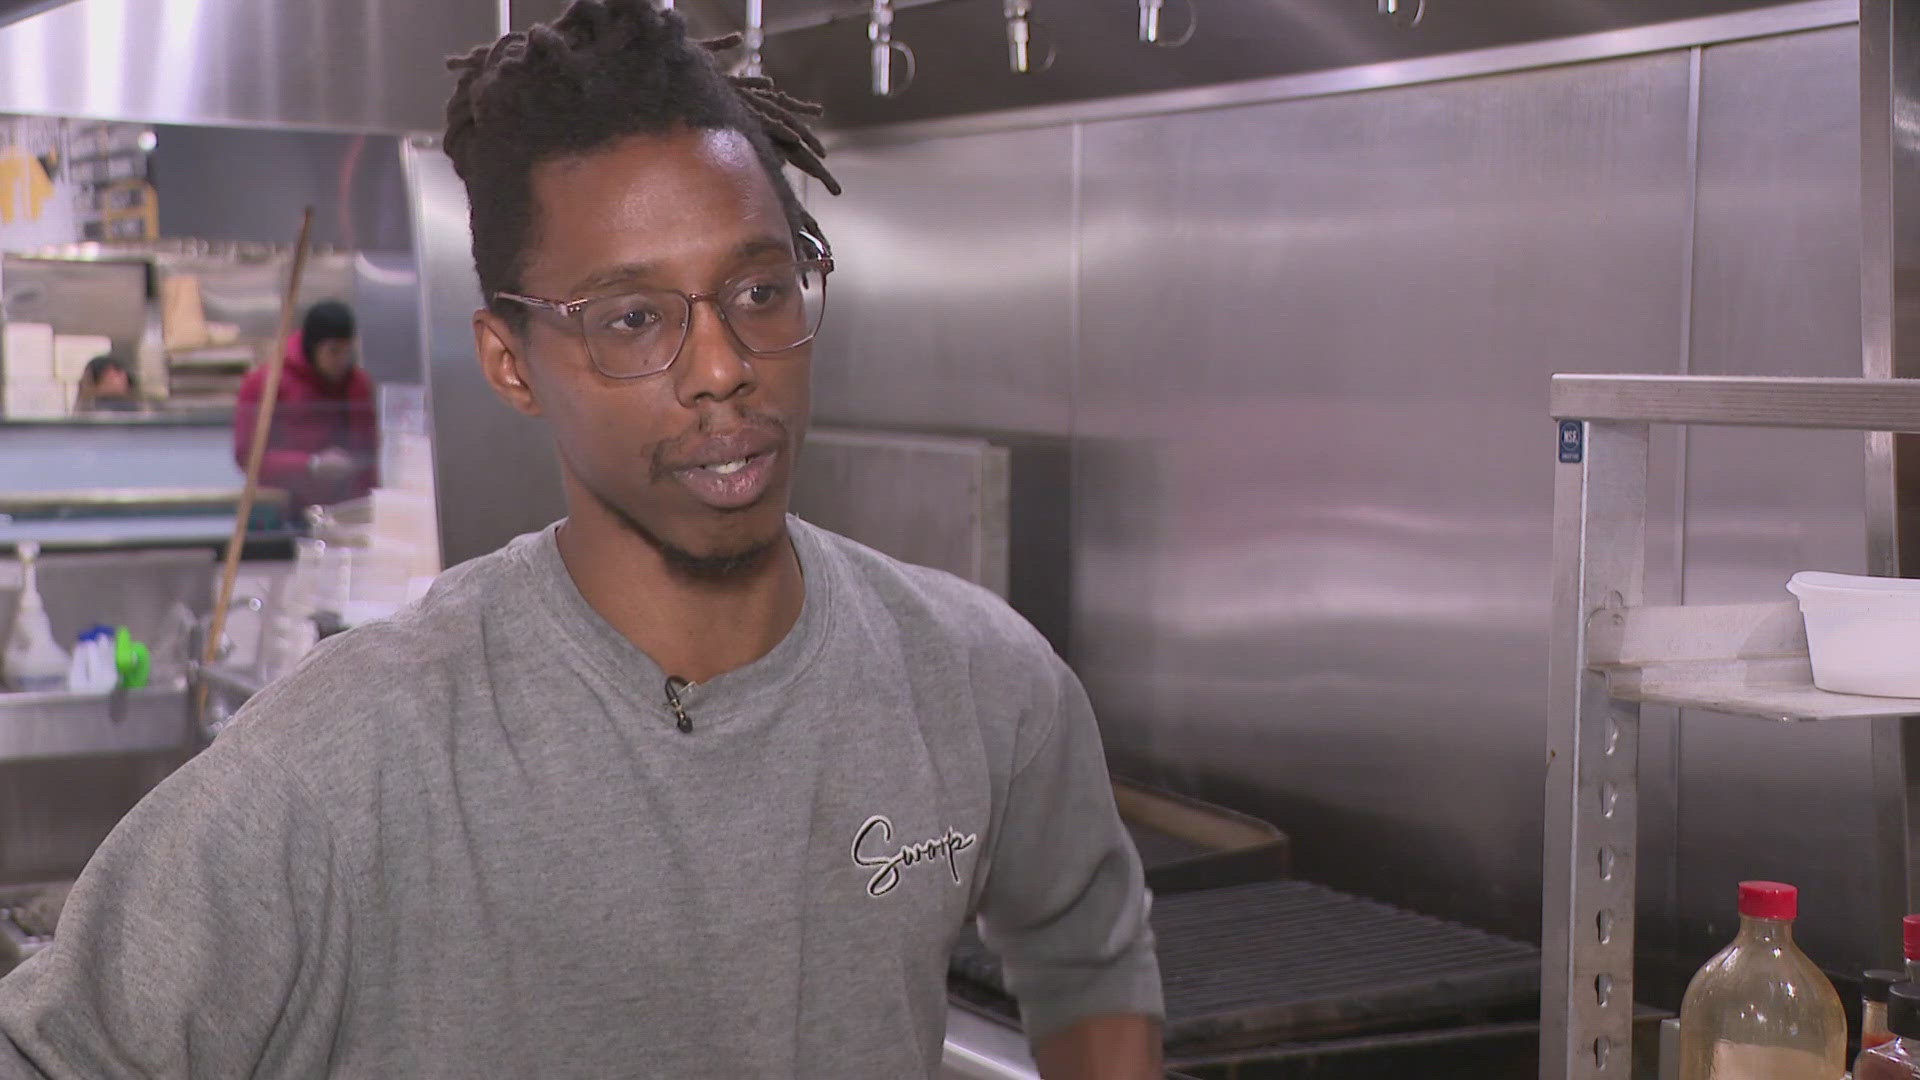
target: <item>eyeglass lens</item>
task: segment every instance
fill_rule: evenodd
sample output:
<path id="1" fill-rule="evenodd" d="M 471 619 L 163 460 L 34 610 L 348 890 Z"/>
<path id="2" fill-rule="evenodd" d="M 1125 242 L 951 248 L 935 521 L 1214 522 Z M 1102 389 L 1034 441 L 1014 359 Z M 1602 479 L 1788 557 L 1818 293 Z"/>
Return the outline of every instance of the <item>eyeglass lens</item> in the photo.
<path id="1" fill-rule="evenodd" d="M 634 290 L 624 294 L 597 299 L 584 306 L 579 313 L 591 360 L 603 374 L 617 379 L 649 374 L 671 367 L 684 343 L 692 317 L 686 295 L 666 290 Z M 818 329 L 824 310 L 824 276 L 817 264 L 801 263 L 756 270 L 731 280 L 714 298 L 725 324 L 739 344 L 755 354 L 778 353 L 809 341 Z"/>

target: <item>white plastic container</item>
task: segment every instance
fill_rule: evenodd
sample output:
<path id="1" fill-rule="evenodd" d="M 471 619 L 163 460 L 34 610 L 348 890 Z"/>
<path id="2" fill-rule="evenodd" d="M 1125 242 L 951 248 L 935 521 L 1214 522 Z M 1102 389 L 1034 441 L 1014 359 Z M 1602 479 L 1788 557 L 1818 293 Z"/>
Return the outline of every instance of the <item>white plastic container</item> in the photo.
<path id="1" fill-rule="evenodd" d="M 1805 622 L 1814 683 L 1818 688 L 1832 692 L 1891 697 L 1920 698 L 1920 580 L 1807 571 L 1793 574 L 1787 589 L 1797 597 Z"/>

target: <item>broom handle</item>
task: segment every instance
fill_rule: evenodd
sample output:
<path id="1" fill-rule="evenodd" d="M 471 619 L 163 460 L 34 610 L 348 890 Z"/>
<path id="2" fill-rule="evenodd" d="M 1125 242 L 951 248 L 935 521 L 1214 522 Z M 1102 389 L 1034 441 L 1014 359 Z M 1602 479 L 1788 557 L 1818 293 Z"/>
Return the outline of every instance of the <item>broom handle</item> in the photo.
<path id="1" fill-rule="evenodd" d="M 216 604 L 211 614 L 210 628 L 203 649 L 203 664 L 210 666 L 217 661 L 256 493 L 284 366 L 285 344 L 293 332 L 294 313 L 307 255 L 313 212 L 309 206 L 305 209 L 293 256 L 290 277 L 280 310 L 279 327 L 256 414 L 243 487 L 231 535 L 226 549 Z M 204 709 L 207 685 L 201 680 L 197 712 Z"/>

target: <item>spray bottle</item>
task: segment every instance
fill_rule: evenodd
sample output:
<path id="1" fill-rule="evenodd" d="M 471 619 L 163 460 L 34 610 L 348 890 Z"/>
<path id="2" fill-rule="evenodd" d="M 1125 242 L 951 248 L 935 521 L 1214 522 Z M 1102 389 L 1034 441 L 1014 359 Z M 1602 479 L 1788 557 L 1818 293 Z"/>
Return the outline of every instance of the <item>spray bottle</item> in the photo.
<path id="1" fill-rule="evenodd" d="M 17 546 L 22 569 L 22 585 L 14 620 L 0 657 L 0 666 L 8 688 L 17 691 L 42 691 L 64 689 L 70 662 L 67 653 L 57 644 L 37 586 L 38 543 L 24 542 Z"/>

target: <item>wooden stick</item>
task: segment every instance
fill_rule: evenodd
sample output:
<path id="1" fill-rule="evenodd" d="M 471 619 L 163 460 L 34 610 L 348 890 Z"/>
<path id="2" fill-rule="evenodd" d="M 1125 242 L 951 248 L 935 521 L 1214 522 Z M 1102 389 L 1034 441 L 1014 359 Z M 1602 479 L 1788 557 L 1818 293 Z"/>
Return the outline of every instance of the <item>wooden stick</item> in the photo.
<path id="1" fill-rule="evenodd" d="M 208 666 L 216 663 L 257 490 L 283 371 L 286 344 L 293 332 L 293 321 L 306 258 L 313 216 L 312 207 L 305 209 L 294 251 L 290 275 L 280 312 L 279 327 L 260 401 L 256 412 L 243 489 L 236 513 L 233 531 L 226 549 L 220 584 L 203 653 L 203 663 Z M 204 710 L 207 690 L 206 683 L 201 680 L 195 714 Z"/>

